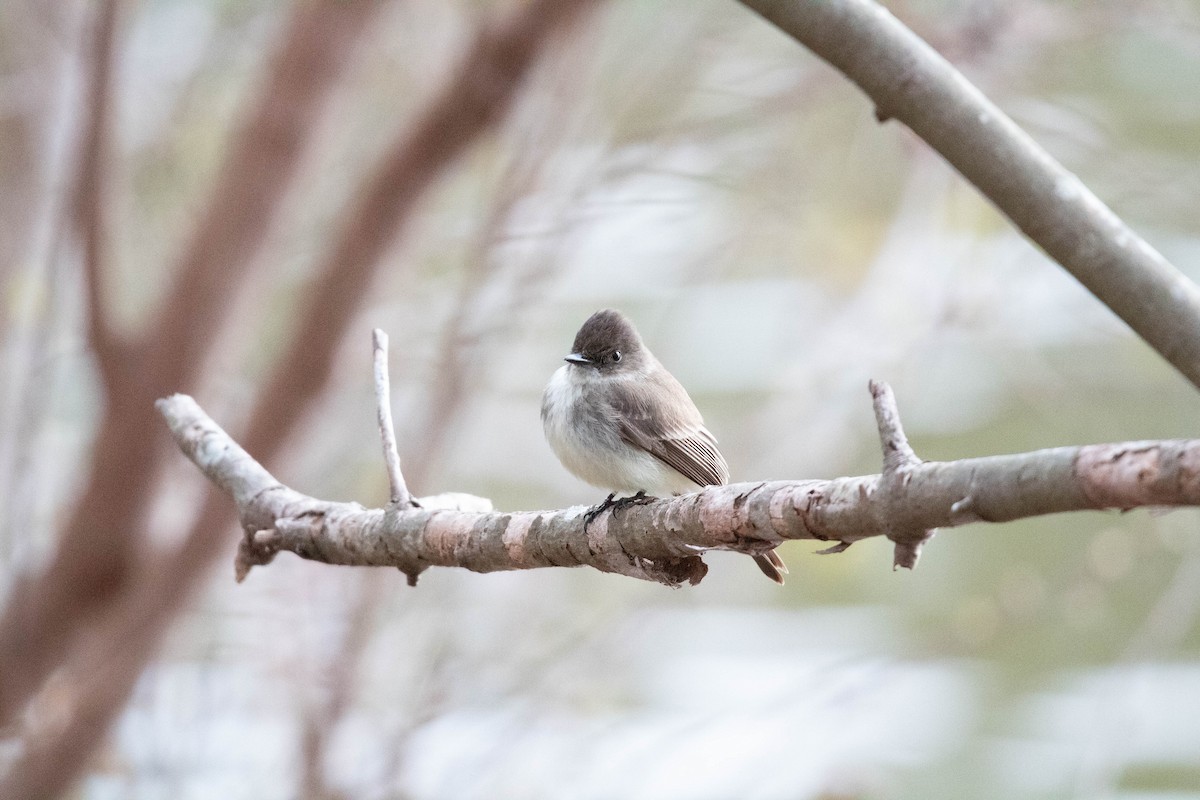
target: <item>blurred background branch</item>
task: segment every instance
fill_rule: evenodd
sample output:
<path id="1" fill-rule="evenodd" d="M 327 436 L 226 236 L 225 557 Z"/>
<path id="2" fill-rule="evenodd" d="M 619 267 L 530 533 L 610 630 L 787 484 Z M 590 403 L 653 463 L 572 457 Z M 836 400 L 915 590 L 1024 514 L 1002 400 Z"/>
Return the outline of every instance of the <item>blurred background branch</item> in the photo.
<path id="1" fill-rule="evenodd" d="M 247 273 L 257 245 L 262 242 L 319 110 L 336 81 L 338 63 L 371 14 L 372 2 L 299 4 L 256 102 L 248 109 L 246 127 L 233 141 L 225 170 L 214 187 L 208 215 L 202 219 L 177 268 L 174 294 L 164 301 L 162 314 L 144 333 L 136 355 L 137 369 L 109 387 L 91 456 L 90 475 L 57 544 L 55 556 L 43 574 L 26 577 L 12 589 L 0 620 L 0 672 L 6 676 L 0 691 L 0 725 L 10 721 L 64 655 L 81 625 L 92 622 L 121 593 L 135 570 L 162 451 L 161 444 L 147 434 L 147 407 L 166 386 L 191 386 L 239 279 Z M 108 93 L 96 91 L 92 99 L 103 102 Z M 107 276 L 91 275 L 97 285 Z M 87 138 L 103 140 L 94 130 Z"/>
<path id="2" fill-rule="evenodd" d="M 111 397 L 117 390 L 117 384 L 129 378 L 123 372 L 125 356 L 112 328 L 104 282 L 110 273 L 106 265 L 111 256 L 110 228 L 109 172 L 112 168 L 111 130 L 115 36 L 122 4 L 116 0 L 105 0 L 97 5 L 90 58 L 84 127 L 80 135 L 79 175 L 74 204 L 74 221 L 82 244 L 89 339 L 107 394 Z"/>
<path id="3" fill-rule="evenodd" d="M 70 784 L 124 702 L 142 663 L 151 656 L 163 630 L 220 549 L 228 519 L 209 503 L 179 547 L 162 554 L 139 552 L 161 453 L 160 443 L 145 434 L 146 405 L 167 386 L 191 386 L 236 291 L 236 278 L 245 278 L 285 193 L 318 114 L 359 34 L 381 4 L 367 0 L 299 4 L 246 128 L 236 138 L 210 204 L 176 273 L 176 283 L 143 336 L 137 372 L 112 387 L 94 449 L 92 476 L 45 574 L 25 579 L 11 591 L 0 626 L 0 671 L 6 676 L 0 696 L 0 725 L 11 720 L 65 655 L 82 624 L 95 628 L 75 665 L 83 674 L 67 724 L 31 728 L 24 753 L 0 785 L 0 795 L 48 797 Z M 592 1 L 529 3 L 484 28 L 426 114 L 366 180 L 312 292 L 292 349 L 280 359 L 247 426 L 247 438 L 265 460 L 271 457 L 304 410 L 321 392 L 337 342 L 368 286 L 383 250 L 425 188 L 466 146 L 500 119 L 544 45 Z M 104 691 L 96 689 L 94 676 L 104 676 Z"/>

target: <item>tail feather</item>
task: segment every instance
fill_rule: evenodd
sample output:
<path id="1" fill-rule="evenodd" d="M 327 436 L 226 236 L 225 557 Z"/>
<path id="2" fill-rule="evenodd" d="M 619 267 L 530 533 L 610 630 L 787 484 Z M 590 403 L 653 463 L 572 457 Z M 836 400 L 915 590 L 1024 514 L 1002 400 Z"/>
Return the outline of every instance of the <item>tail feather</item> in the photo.
<path id="1" fill-rule="evenodd" d="M 776 552 L 773 550 L 765 554 L 753 556 L 755 562 L 763 573 L 772 580 L 781 585 L 784 585 L 784 575 L 788 574 L 788 569 Z"/>

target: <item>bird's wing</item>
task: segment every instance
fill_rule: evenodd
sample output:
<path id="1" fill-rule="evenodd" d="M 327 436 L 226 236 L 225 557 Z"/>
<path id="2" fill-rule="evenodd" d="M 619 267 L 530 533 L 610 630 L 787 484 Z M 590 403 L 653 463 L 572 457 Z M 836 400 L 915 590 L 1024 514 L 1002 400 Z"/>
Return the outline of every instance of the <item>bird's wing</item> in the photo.
<path id="1" fill-rule="evenodd" d="M 704 427 L 701 415 L 681 385 L 665 370 L 659 369 L 650 380 L 656 384 L 654 392 L 618 391 L 611 396 L 616 421 L 623 439 L 630 444 L 646 451 L 699 486 L 726 484 L 729 478 L 728 466 L 717 447 L 716 438 Z M 647 398 L 664 395 L 674 398 L 675 403 L 650 405 Z M 664 413 L 664 408 L 674 408 L 674 413 Z"/>

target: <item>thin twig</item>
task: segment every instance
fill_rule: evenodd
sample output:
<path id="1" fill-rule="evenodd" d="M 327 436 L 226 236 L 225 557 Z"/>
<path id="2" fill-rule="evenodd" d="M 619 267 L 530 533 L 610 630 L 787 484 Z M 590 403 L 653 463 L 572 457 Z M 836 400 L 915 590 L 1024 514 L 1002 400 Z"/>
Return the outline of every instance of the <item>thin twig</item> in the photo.
<path id="1" fill-rule="evenodd" d="M 903 466 L 921 463 L 911 447 L 902 426 L 894 394 L 890 386 L 886 382 L 871 380 L 869 386 L 873 400 L 873 406 L 882 448 L 885 472 L 894 471 Z"/>
<path id="2" fill-rule="evenodd" d="M 123 343 L 116 336 L 110 322 L 105 290 L 109 236 L 107 215 L 108 201 L 107 197 L 113 98 L 114 46 L 121 0 L 106 0 L 98 5 L 88 63 L 87 111 L 80 143 L 79 171 L 74 200 L 74 221 L 83 246 L 84 281 L 89 342 L 94 353 L 106 394 L 111 399 L 119 387 Z"/>
<path id="3" fill-rule="evenodd" d="M 914 569 L 919 559 L 923 546 L 935 533 L 931 526 L 906 524 L 902 513 L 890 507 L 903 505 L 910 481 L 911 470 L 922 463 L 910 445 L 903 428 L 894 394 L 890 386 L 882 381 L 871 380 L 869 384 L 883 456 L 883 471 L 879 482 L 880 522 L 888 538 L 895 543 L 893 568 Z M 958 513 L 969 500 L 964 498 L 955 501 L 951 508 Z M 825 552 L 841 552 L 837 547 L 849 546 L 845 541 Z M 959 513 L 957 519 L 968 521 Z"/>
<path id="4" fill-rule="evenodd" d="M 346 627 L 335 652 L 325 667 L 320 684 L 326 688 L 322 695 L 304 713 L 300 740 L 301 770 L 298 796 L 304 800 L 332 800 L 341 796 L 330 785 L 326 767 L 329 744 L 336 734 L 338 725 L 354 699 L 360 663 L 370 643 L 375 621 L 384 590 L 388 585 L 383 579 L 388 576 L 377 570 L 363 575 L 358 587 L 358 594 L 346 619 Z"/>
<path id="5" fill-rule="evenodd" d="M 377 407 L 377 417 L 390 489 L 390 497 L 392 505 L 405 505 L 411 503 L 411 496 L 402 473 L 391 410 L 390 386 L 388 364 L 388 336 L 382 329 L 376 328 L 373 333 L 374 384 Z"/>

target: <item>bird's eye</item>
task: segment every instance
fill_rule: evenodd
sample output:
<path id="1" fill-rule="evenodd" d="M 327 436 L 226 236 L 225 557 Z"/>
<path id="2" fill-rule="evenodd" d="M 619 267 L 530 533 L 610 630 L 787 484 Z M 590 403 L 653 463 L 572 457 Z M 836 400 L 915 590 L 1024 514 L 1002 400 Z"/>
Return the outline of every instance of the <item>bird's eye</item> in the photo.
<path id="1" fill-rule="evenodd" d="M 622 357 L 621 351 L 614 351 L 611 356 L 611 360 L 614 362 L 619 362 Z"/>

